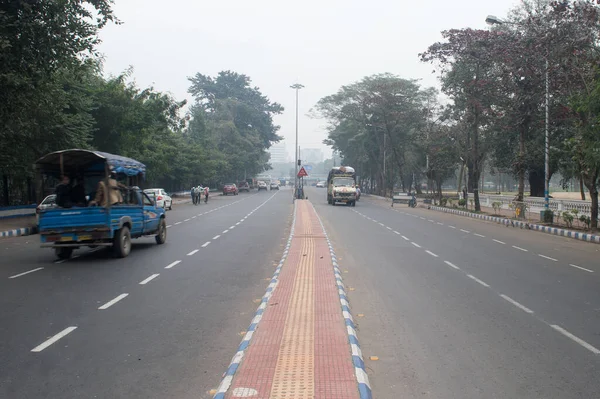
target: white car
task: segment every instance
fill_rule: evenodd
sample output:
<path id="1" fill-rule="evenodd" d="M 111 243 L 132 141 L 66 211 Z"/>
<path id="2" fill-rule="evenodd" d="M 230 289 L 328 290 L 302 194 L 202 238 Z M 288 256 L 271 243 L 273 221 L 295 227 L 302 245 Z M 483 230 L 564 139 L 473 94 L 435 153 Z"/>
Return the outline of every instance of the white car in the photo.
<path id="1" fill-rule="evenodd" d="M 56 194 L 51 194 L 46 197 L 36 208 L 36 223 L 39 227 L 39 217 L 40 211 L 44 210 L 45 209 L 56 207 Z"/>
<path id="2" fill-rule="evenodd" d="M 263 181 L 259 181 L 258 184 L 258 191 L 263 190 L 268 190 L 267 184 Z"/>
<path id="3" fill-rule="evenodd" d="M 279 190 L 279 184 L 276 182 L 271 182 L 270 185 L 270 189 L 273 190 Z"/>
<path id="4" fill-rule="evenodd" d="M 319 188 L 324 188 L 325 186 L 325 182 L 321 181 L 319 182 L 317 182 L 316 187 Z"/>
<path id="5" fill-rule="evenodd" d="M 166 209 L 172 210 L 172 198 L 168 195 L 164 189 L 160 188 L 156 188 L 152 189 L 147 189 L 143 191 L 153 200 L 156 194 L 156 206 Z"/>

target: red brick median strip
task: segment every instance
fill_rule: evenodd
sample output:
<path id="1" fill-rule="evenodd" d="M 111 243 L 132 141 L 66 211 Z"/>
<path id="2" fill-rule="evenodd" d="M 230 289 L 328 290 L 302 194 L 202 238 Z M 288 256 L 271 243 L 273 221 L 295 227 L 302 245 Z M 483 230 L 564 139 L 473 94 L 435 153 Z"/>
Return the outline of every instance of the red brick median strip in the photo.
<path id="1" fill-rule="evenodd" d="M 335 255 L 320 220 L 309 201 L 297 201 L 292 232 L 282 260 L 257 313 L 214 398 L 270 398 L 275 399 L 332 398 L 339 399 L 370 398 L 371 394 L 356 337 Z"/>

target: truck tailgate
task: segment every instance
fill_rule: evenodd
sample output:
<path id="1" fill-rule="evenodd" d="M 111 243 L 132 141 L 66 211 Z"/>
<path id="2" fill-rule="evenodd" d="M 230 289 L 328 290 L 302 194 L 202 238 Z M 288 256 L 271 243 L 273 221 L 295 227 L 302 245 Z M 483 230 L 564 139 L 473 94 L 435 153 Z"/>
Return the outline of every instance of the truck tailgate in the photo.
<path id="1" fill-rule="evenodd" d="M 55 232 L 90 230 L 107 230 L 109 229 L 106 209 L 101 207 L 91 207 L 87 208 L 54 208 L 41 211 L 39 221 L 39 229 L 41 234 Z"/>

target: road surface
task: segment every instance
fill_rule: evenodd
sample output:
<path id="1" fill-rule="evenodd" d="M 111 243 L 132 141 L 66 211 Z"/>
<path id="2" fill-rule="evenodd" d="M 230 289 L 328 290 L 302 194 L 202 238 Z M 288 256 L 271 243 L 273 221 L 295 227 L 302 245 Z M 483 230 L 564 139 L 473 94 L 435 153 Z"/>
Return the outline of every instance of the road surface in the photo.
<path id="1" fill-rule="evenodd" d="M 599 366 L 600 352 L 600 246 L 417 208 L 391 207 L 387 201 L 365 197 L 354 207 L 326 205 L 325 189 L 310 188 L 306 191 L 328 234 L 338 257 L 371 384 L 374 398 L 600 398 Z M 208 204 L 178 206 L 168 213 L 168 237 L 165 246 L 157 246 L 152 238 L 137 240 L 128 259 L 114 259 L 107 250 L 78 250 L 73 260 L 57 263 L 51 250 L 39 248 L 37 235 L 0 240 L 0 398 L 210 398 L 232 358 L 283 253 L 291 225 L 293 209 L 290 189 L 225 197 L 212 197 Z"/>

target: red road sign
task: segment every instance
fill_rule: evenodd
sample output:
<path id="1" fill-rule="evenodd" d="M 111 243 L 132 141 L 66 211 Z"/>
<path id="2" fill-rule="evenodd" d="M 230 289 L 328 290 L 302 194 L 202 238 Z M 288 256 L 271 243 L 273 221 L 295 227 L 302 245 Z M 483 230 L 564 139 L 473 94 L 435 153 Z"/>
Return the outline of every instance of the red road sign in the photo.
<path id="1" fill-rule="evenodd" d="M 299 177 L 303 177 L 308 176 L 308 174 L 304 168 L 305 167 L 301 167 L 301 168 L 298 173 L 297 176 Z"/>

